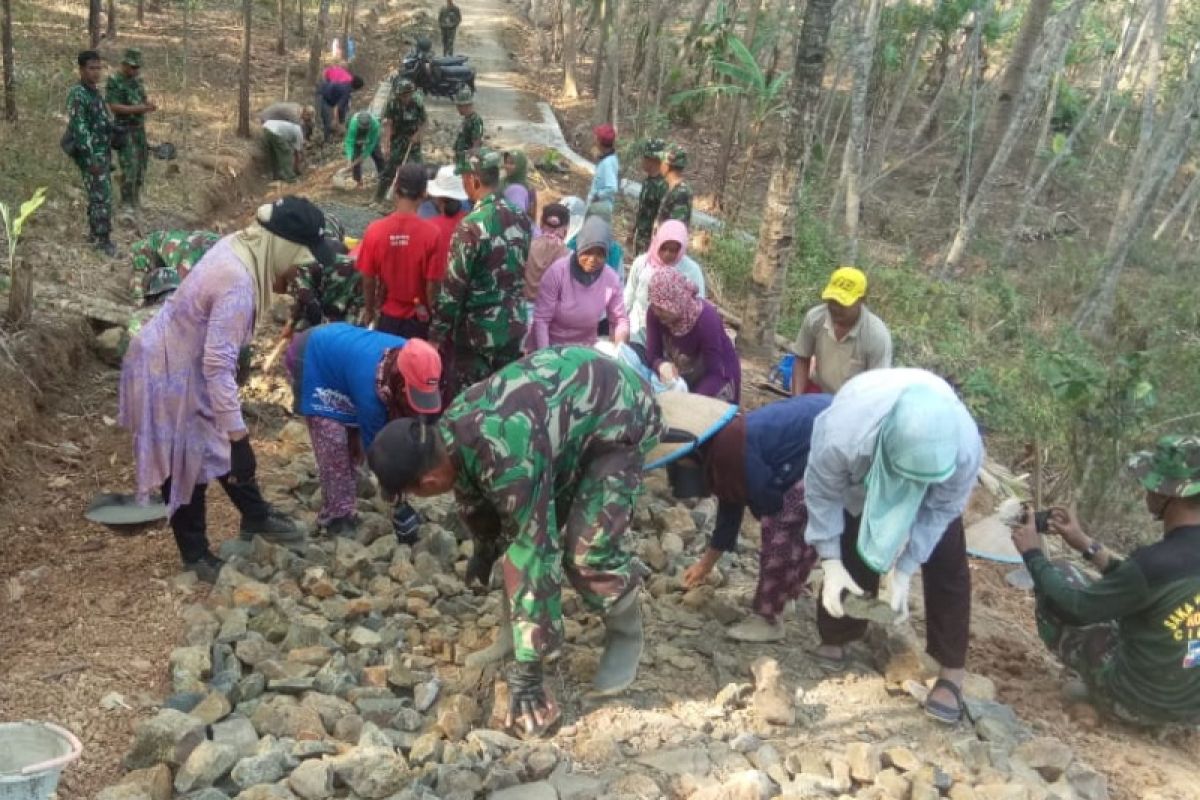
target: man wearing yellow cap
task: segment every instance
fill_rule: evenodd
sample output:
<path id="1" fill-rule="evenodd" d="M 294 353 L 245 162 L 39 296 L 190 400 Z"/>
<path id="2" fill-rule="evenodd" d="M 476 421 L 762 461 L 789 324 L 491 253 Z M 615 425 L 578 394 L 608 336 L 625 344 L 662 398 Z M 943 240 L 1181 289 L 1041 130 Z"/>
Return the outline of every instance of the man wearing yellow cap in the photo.
<path id="1" fill-rule="evenodd" d="M 811 309 L 806 315 L 795 346 L 797 357 L 792 374 L 792 394 L 797 395 L 812 391 L 834 394 L 851 378 L 865 371 L 892 367 L 892 345 L 890 332 L 882 320 L 865 307 L 864 303 L 867 287 L 866 275 L 855 267 L 843 266 L 834 271 L 821 296 L 823 303 Z"/>

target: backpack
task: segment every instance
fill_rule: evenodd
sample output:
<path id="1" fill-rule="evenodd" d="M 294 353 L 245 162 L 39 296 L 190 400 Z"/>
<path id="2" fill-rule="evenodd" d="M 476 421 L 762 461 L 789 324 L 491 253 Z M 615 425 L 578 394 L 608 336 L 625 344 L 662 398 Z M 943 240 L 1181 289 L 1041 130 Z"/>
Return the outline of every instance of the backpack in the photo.
<path id="1" fill-rule="evenodd" d="M 65 155 L 73 159 L 77 157 L 78 144 L 74 136 L 69 122 L 60 140 L 60 147 Z"/>

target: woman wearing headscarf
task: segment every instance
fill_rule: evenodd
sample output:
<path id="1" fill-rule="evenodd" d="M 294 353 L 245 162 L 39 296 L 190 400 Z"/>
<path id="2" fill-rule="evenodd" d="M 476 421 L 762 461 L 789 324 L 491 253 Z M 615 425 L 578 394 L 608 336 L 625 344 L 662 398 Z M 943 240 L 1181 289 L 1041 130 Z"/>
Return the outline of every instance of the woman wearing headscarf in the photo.
<path id="1" fill-rule="evenodd" d="M 614 342 L 623 343 L 628 339 L 628 319 L 625 311 L 620 277 L 605 264 L 611 236 L 609 225 L 600 217 L 590 217 L 584 224 L 577 238 L 578 250 L 555 261 L 541 278 L 533 319 L 531 349 L 538 350 L 554 345 L 578 344 L 590 346 L 597 341 L 599 322 L 607 319 Z"/>
<path id="2" fill-rule="evenodd" d="M 527 155 L 521 150 L 511 150 L 504 153 L 504 168 L 505 176 L 502 183 L 503 190 L 514 185 L 522 186 L 527 192 L 525 204 L 522 208 L 532 219 L 538 206 L 537 192 L 529 179 L 529 168 Z"/>
<path id="3" fill-rule="evenodd" d="M 674 270 L 679 272 L 696 286 L 698 298 L 706 298 L 705 283 L 700 266 L 687 255 L 688 231 L 682 222 L 670 219 L 659 226 L 651 242 L 650 249 L 633 261 L 626 278 L 624 301 L 629 314 L 631 341 L 641 344 L 645 342 L 649 283 L 655 273 L 662 270 Z"/>
<path id="4" fill-rule="evenodd" d="M 700 298 L 694 284 L 679 271 L 671 269 L 658 269 L 652 274 L 648 289 L 650 310 L 646 322 L 646 363 L 666 384 L 682 377 L 692 393 L 709 396 L 735 404 L 739 402 L 741 377 L 739 360 L 719 314 L 712 304 Z"/>
<path id="5" fill-rule="evenodd" d="M 292 376 L 296 413 L 305 417 L 315 455 L 323 500 L 316 522 L 328 535 L 352 537 L 357 533 L 357 464 L 361 464 L 378 431 L 390 420 L 440 412 L 441 361 L 435 349 L 422 339 L 404 338 L 343 323 L 324 324 L 296 337 L 288 349 L 286 364 Z M 412 509 L 407 509 L 396 517 L 408 517 Z"/>
<path id="6" fill-rule="evenodd" d="M 323 212 L 306 199 L 290 196 L 259 208 L 254 223 L 217 243 L 194 268 L 158 314 L 135 337 L 124 360 L 120 385 L 119 420 L 133 435 L 139 500 L 145 501 L 151 493 L 161 489 L 185 570 L 195 571 L 201 580 L 214 582 L 223 563 L 210 551 L 206 530 L 205 492 L 210 481 L 219 481 L 241 514 L 240 536 L 247 539 L 259 534 L 273 541 L 293 541 L 304 537 L 293 521 L 275 512 L 263 497 L 256 482 L 256 462 L 238 397 L 236 377 L 239 350 L 250 343 L 256 325 L 270 313 L 273 292 L 284 292 L 299 264 L 314 257 L 323 264 L 332 265 L 335 253 L 322 236 Z"/>
<path id="7" fill-rule="evenodd" d="M 535 236 L 537 226 L 532 214 L 528 209 L 530 208 L 530 193 L 523 185 L 517 184 L 510 184 L 502 191 L 502 196 L 528 217 L 530 218 Z"/>

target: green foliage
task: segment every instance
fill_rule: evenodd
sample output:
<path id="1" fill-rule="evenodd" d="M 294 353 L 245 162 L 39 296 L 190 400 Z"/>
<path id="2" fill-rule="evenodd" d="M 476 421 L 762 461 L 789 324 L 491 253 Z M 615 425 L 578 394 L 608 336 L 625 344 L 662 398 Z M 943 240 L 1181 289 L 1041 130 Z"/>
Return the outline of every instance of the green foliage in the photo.
<path id="1" fill-rule="evenodd" d="M 671 96 L 669 102 L 672 108 L 688 108 L 697 103 L 703 104 L 708 98 L 720 95 L 741 96 L 751 101 L 751 116 L 757 125 L 783 109 L 786 101 L 784 92 L 789 74 L 785 72 L 773 76 L 764 71 L 746 45 L 737 36 L 729 36 L 726 43 L 727 56 L 723 59 L 714 58 L 711 62 L 712 71 L 722 82 L 694 89 L 677 92 Z"/>
<path id="2" fill-rule="evenodd" d="M 0 201 L 0 218 L 3 222 L 7 243 L 9 274 L 14 269 L 18 245 L 25 224 L 28 220 L 41 206 L 45 202 L 47 189 L 43 186 L 38 188 L 31 198 L 22 203 L 17 214 L 14 216 L 11 207 L 7 204 Z"/>
<path id="3" fill-rule="evenodd" d="M 1066 81 L 1061 81 L 1058 86 L 1057 97 L 1054 112 L 1051 121 L 1051 129 L 1057 132 L 1068 132 L 1073 129 L 1081 117 L 1087 104 L 1086 99 L 1080 91 L 1069 85 Z"/>

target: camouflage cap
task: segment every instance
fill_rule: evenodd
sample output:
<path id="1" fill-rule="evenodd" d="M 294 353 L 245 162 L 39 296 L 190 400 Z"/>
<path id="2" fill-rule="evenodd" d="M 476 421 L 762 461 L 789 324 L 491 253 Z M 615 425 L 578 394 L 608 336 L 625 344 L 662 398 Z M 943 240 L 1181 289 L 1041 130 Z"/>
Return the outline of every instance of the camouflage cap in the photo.
<path id="1" fill-rule="evenodd" d="M 503 165 L 503 154 L 499 151 L 485 147 L 481 147 L 475 150 L 466 152 L 458 158 L 456 166 L 456 174 L 476 173 L 486 170 L 499 170 Z"/>
<path id="2" fill-rule="evenodd" d="M 134 48 L 129 48 L 124 51 L 121 63 L 131 66 L 139 68 L 141 67 L 142 54 L 140 49 Z"/>
<path id="3" fill-rule="evenodd" d="M 664 154 L 664 159 L 670 168 L 683 169 L 687 167 L 687 150 L 681 145 L 672 143 L 666 147 Z"/>
<path id="4" fill-rule="evenodd" d="M 1134 453 L 1128 460 L 1128 468 L 1146 490 L 1164 495 L 1176 497 L 1190 497 L 1200 494 L 1200 437 L 1185 435 L 1168 435 L 1159 439 L 1154 450 Z"/>
<path id="5" fill-rule="evenodd" d="M 458 90 L 454 96 L 454 103 L 457 105 L 467 105 L 473 103 L 474 99 L 474 94 L 467 86 L 463 86 Z"/>
<path id="6" fill-rule="evenodd" d="M 395 83 L 394 87 L 394 91 L 399 94 L 402 94 L 414 92 L 416 87 L 413 81 L 407 78 L 398 78 Z"/>
<path id="7" fill-rule="evenodd" d="M 657 138 L 650 138 L 643 143 L 642 150 L 643 157 L 661 160 L 664 158 L 667 145 L 663 139 Z"/>

